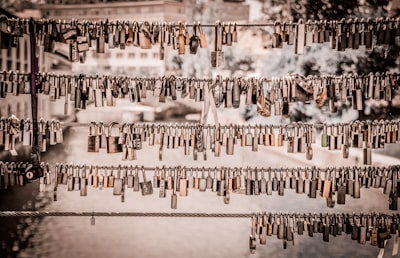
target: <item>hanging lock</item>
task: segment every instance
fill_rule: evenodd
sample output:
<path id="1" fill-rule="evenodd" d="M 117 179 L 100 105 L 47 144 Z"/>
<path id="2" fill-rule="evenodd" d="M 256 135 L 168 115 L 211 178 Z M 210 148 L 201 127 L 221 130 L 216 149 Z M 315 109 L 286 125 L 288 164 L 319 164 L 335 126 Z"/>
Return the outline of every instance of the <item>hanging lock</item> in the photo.
<path id="1" fill-rule="evenodd" d="M 188 196 L 188 183 L 186 171 L 186 168 L 182 168 L 181 172 L 180 170 L 179 188 L 180 196 Z"/>
<path id="2" fill-rule="evenodd" d="M 195 22 L 193 24 L 193 34 L 190 38 L 189 43 L 190 54 L 196 54 L 199 46 L 200 44 L 200 40 L 198 35 L 197 34 L 197 26 Z"/>
<path id="3" fill-rule="evenodd" d="M 118 144 L 120 145 L 124 145 L 126 144 L 127 132 L 125 132 L 126 123 L 124 123 L 119 129 L 119 133 Z"/>
<path id="4" fill-rule="evenodd" d="M 161 172 L 159 188 L 159 198 L 165 198 L 166 196 L 166 180 L 165 175 L 166 177 L 165 169 L 166 169 L 163 165 Z M 157 167 L 156 170 L 158 170 Z"/>
<path id="5" fill-rule="evenodd" d="M 89 152 L 99 152 L 100 142 L 100 137 L 97 133 L 98 131 L 96 122 L 95 124 L 93 121 L 89 127 L 88 143 L 87 148 L 88 153 Z"/>
<path id="6" fill-rule="evenodd" d="M 184 27 L 181 21 L 178 21 L 178 54 L 180 55 L 184 55 L 185 53 L 185 41 L 186 43 L 185 36 L 185 32 Z"/>
<path id="7" fill-rule="evenodd" d="M 173 191 L 173 193 L 171 197 L 171 208 L 173 209 L 177 209 L 177 199 L 176 188 L 177 188 L 175 184 L 173 187 L 172 185 Z M 177 185 L 178 183 L 177 176 L 177 172 L 178 171 L 174 170 L 174 181 Z"/>
<path id="8" fill-rule="evenodd" d="M 145 169 L 143 166 L 141 169 L 142 170 L 143 182 L 140 183 L 141 190 L 142 196 L 149 195 L 153 194 L 153 188 L 152 183 L 149 179 L 149 181 L 146 180 Z"/>
<path id="9" fill-rule="evenodd" d="M 150 28 L 150 24 L 146 21 L 140 25 L 139 42 L 141 50 L 142 49 L 151 49 L 151 39 Z"/>
<path id="10" fill-rule="evenodd" d="M 119 141 L 119 136 L 112 136 L 112 129 L 115 125 L 119 125 L 118 124 L 117 122 L 114 122 L 109 125 L 107 139 L 107 153 L 113 153 L 122 152 L 122 145 L 118 143 Z"/>
<path id="11" fill-rule="evenodd" d="M 87 189 L 88 181 L 86 173 L 86 167 L 84 163 L 79 169 L 80 179 L 80 188 L 79 186 L 80 192 L 80 196 L 87 196 Z"/>
<path id="12" fill-rule="evenodd" d="M 224 65 L 224 61 L 225 57 L 224 58 L 224 53 L 222 50 L 222 26 L 220 22 L 218 20 L 217 22 L 214 29 L 214 51 L 211 52 L 211 66 L 214 67 L 221 67 Z"/>
<path id="13" fill-rule="evenodd" d="M 207 43 L 206 36 L 202 29 L 201 25 L 198 21 L 197 25 L 197 29 L 198 27 L 199 33 L 200 47 L 203 48 L 207 48 Z"/>

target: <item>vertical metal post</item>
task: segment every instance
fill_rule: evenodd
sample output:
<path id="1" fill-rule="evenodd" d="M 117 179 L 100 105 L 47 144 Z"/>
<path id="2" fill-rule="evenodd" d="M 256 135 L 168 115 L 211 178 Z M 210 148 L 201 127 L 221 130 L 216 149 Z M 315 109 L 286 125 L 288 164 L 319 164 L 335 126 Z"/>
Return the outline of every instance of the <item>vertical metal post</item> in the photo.
<path id="1" fill-rule="evenodd" d="M 35 170 L 40 167 L 40 155 L 38 145 L 38 130 L 38 101 L 36 83 L 36 75 L 38 72 L 38 57 L 36 57 L 36 37 L 35 24 L 33 18 L 30 18 L 29 23 L 30 47 L 31 73 L 30 75 L 31 97 L 31 110 L 32 114 L 33 134 L 31 156 L 31 160 L 33 167 Z"/>

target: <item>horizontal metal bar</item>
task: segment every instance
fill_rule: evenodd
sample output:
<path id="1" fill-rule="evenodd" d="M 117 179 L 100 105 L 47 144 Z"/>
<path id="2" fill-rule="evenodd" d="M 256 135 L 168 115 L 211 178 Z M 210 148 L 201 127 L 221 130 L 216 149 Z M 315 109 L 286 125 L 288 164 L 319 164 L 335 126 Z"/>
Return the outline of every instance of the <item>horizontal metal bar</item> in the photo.
<path id="1" fill-rule="evenodd" d="M 70 212 L 48 211 L 0 211 L 0 217 L 47 217 L 51 216 L 56 217 L 62 216 L 68 217 L 72 216 L 74 217 L 78 216 L 95 217 L 183 217 L 218 218 L 247 218 L 252 216 L 252 214 L 244 213 L 173 213 L 151 212 Z"/>
<path id="2" fill-rule="evenodd" d="M 192 213 L 173 213 L 151 212 L 77 212 L 43 211 L 0 211 L 0 217 L 71 217 L 140 217 L 186 217 L 209 218 L 249 218 L 264 213 Z M 362 213 L 358 214 L 354 213 L 317 213 L 313 212 L 307 213 L 301 213 L 279 212 L 271 213 L 265 212 L 269 216 L 282 216 L 313 217 L 313 218 L 321 216 L 336 216 L 350 217 L 364 216 L 391 217 L 399 216 L 399 213 L 388 214 L 380 213 Z"/>

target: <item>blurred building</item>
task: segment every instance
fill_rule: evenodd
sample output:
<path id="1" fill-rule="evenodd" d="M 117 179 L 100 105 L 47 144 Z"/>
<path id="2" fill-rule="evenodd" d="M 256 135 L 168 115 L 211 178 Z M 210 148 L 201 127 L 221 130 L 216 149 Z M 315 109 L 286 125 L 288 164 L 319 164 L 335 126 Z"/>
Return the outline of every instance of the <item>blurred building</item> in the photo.
<path id="1" fill-rule="evenodd" d="M 179 1 L 168 0 L 152 1 L 132 1 L 128 2 L 124 1 L 78 1 L 56 0 L 48 0 L 47 4 L 39 5 L 41 11 L 44 18 L 49 18 L 65 20 L 75 19 L 96 21 L 108 19 L 110 21 L 122 20 L 149 21 L 163 21 L 168 22 L 188 19 L 186 13 L 187 5 Z M 129 46 L 125 50 L 115 49 L 109 49 L 106 43 L 105 53 L 97 55 L 94 48 L 87 52 L 86 61 L 83 63 L 72 63 L 72 72 L 97 73 L 120 74 L 151 76 L 163 74 L 165 70 L 165 62 L 159 58 L 159 46 L 153 46 L 152 49 L 141 49 L 137 47 Z"/>
<path id="2" fill-rule="evenodd" d="M 30 72 L 31 57 L 30 56 L 31 52 L 30 47 L 30 40 L 29 35 L 25 34 L 23 36 L 18 38 L 18 46 L 7 49 L 1 49 L 0 60 L 0 71 L 17 71 L 26 73 Z M 30 95 L 22 94 L 15 96 L 11 93 L 7 93 L 6 98 L 0 100 L 0 117 L 7 117 L 14 115 L 20 118 L 31 118 L 31 104 Z M 39 103 L 38 108 L 39 116 L 47 119 L 51 117 L 50 106 L 49 101 L 44 101 L 47 96 L 39 97 Z M 18 13 L 17 15 L 10 12 L 4 9 L 0 8 L 0 15 L 3 15 L 9 18 L 26 18 L 31 17 L 38 18 L 38 12 L 32 12 L 30 11 Z M 40 53 L 39 64 L 39 68 L 42 68 L 41 71 L 45 69 L 45 59 L 42 52 Z"/>
<path id="3" fill-rule="evenodd" d="M 1 49 L 0 64 L 0 70 L 2 71 L 6 70 L 7 71 L 11 70 L 16 71 L 16 70 L 20 71 L 24 71 L 26 72 L 30 71 L 30 53 L 29 36 L 24 34 L 23 36 L 18 39 L 18 47 L 14 47 L 9 49 Z M 0 15 L 4 15 L 9 18 L 17 18 L 17 16 L 11 13 L 4 9 L 0 8 Z"/>
<path id="4" fill-rule="evenodd" d="M 45 4 L 39 5 L 43 18 L 48 18 L 66 20 L 74 19 L 95 21 L 108 19 L 109 21 L 124 20 L 169 22 L 186 21 L 190 23 L 194 20 L 191 15 L 192 11 L 195 7 L 189 0 L 185 1 L 167 0 L 145 1 L 124 1 L 102 0 L 47 0 Z M 72 63 L 72 71 L 76 72 L 93 74 L 97 73 L 137 75 L 144 76 L 158 76 L 164 74 L 166 70 L 166 64 L 164 60 L 160 60 L 158 45 L 153 46 L 152 49 L 141 49 L 137 47 L 129 46 L 125 50 L 115 49 L 109 49 L 106 43 L 105 53 L 99 54 L 93 49 L 87 52 L 85 63 Z M 212 19 L 215 20 L 248 22 L 249 16 L 249 5 L 242 5 L 242 1 L 221 1 L 218 2 L 221 7 L 220 11 L 221 17 L 213 16 Z M 67 48 L 58 51 L 67 54 L 69 50 Z M 56 69 L 59 70 L 59 67 L 53 65 L 52 70 Z M 166 51 L 172 51 L 172 49 L 166 49 Z"/>

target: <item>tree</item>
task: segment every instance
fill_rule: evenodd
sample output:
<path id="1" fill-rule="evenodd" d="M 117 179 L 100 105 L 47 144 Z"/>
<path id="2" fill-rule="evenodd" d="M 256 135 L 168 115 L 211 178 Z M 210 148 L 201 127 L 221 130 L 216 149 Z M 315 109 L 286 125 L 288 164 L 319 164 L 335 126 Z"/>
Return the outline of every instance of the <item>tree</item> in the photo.
<path id="1" fill-rule="evenodd" d="M 284 75 L 290 72 L 296 72 L 305 75 L 325 74 L 366 73 L 384 72 L 389 71 L 398 72 L 400 64 L 400 50 L 399 41 L 397 44 L 389 48 L 386 46 L 376 47 L 372 50 L 361 49 L 342 52 L 334 50 L 330 50 L 328 45 L 317 45 L 307 48 L 305 54 L 301 56 L 294 56 L 292 48 L 285 49 L 271 50 L 263 58 L 262 76 Z M 347 0 L 343 1 L 333 0 L 305 0 L 297 5 L 290 6 L 291 17 L 295 20 L 301 18 L 305 21 L 310 20 L 340 20 L 341 18 L 348 19 L 358 17 L 384 17 L 388 15 L 388 7 L 389 1 L 379 0 L 367 0 L 362 4 L 357 0 Z M 366 113 L 360 112 L 359 119 L 364 119 L 367 117 L 374 119 L 378 113 L 390 116 L 395 112 L 389 113 L 386 105 L 380 105 L 380 111 L 377 104 L 367 108 Z M 308 114 L 304 105 L 295 105 L 293 114 L 291 118 L 293 121 L 310 119 Z M 266 20 L 272 17 L 278 18 L 282 12 L 282 8 L 278 9 L 264 6 L 264 10 L 268 10 L 273 13 L 264 14 Z M 286 3 L 292 0 L 286 1 L 272 0 L 264 2 L 267 4 L 279 4 L 287 8 Z M 350 108 L 346 106 L 342 106 L 334 115 L 341 116 Z M 319 111 L 323 115 L 325 107 Z M 280 20 L 288 20 L 282 16 Z M 325 117 L 333 115 L 329 112 Z M 396 110 L 389 106 L 390 111 Z M 397 9 L 394 15 L 399 14 Z"/>

